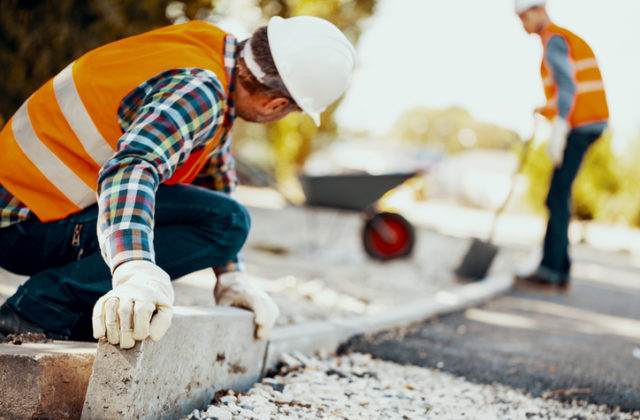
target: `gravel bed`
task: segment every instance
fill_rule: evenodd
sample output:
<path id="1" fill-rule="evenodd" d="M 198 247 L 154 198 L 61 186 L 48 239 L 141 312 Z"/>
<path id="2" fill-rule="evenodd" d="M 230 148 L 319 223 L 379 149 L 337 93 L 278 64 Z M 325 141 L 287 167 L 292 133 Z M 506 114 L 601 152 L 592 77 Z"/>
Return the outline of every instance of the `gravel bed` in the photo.
<path id="1" fill-rule="evenodd" d="M 348 355 L 325 357 L 306 357 L 300 354 L 283 356 L 284 362 L 277 374 L 265 378 L 245 393 L 222 390 L 217 393 L 211 406 L 192 412 L 180 420 L 215 419 L 223 420 L 238 419 L 380 419 L 574 419 L 640 419 L 640 412 L 626 413 L 604 406 L 598 406 L 579 401 L 564 402 L 546 398 L 535 398 L 504 386 L 476 384 L 440 371 L 412 366 L 405 366 L 372 358 L 367 354 L 353 353 Z"/>

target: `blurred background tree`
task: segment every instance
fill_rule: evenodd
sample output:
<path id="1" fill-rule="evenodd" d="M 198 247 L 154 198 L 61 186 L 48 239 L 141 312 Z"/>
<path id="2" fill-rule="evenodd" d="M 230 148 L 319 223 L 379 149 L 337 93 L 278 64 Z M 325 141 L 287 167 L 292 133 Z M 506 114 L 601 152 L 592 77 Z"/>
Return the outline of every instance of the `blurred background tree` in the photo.
<path id="1" fill-rule="evenodd" d="M 494 124 L 484 123 L 476 121 L 467 110 L 457 107 L 453 107 L 442 109 L 431 109 L 423 107 L 417 107 L 407 111 L 398 118 L 389 134 L 391 138 L 404 140 L 438 149 L 445 153 L 454 153 L 473 148 L 498 149 L 508 149 L 520 140 L 517 133 Z"/>
<path id="2" fill-rule="evenodd" d="M 172 19 L 167 16 L 167 6 L 172 2 L 168 0 L 3 0 L 0 6 L 0 48 L 0 80 L 2 84 L 0 106 L 0 125 L 4 124 L 26 98 L 50 78 L 79 56 L 91 49 L 112 41 L 172 23 Z M 196 18 L 201 10 L 213 7 L 211 0 L 183 0 L 178 7 L 188 18 Z"/>
<path id="3" fill-rule="evenodd" d="M 610 206 L 614 212 L 620 215 L 629 225 L 640 227 L 640 171 L 638 168 L 638 162 L 640 162 L 640 130 L 636 138 L 626 149 L 620 160 L 622 167 L 620 192 L 617 194 L 615 204 Z"/>
<path id="4" fill-rule="evenodd" d="M 552 163 L 546 151 L 546 143 L 531 143 L 527 159 L 523 167 L 522 172 L 527 181 L 527 193 L 526 198 L 531 209 L 537 213 L 541 213 L 545 211 L 545 201 L 548 190 L 552 172 Z M 519 156 L 523 151 L 522 146 L 518 151 Z"/>
<path id="5" fill-rule="evenodd" d="M 613 133 L 608 129 L 599 140 L 588 150 L 573 186 L 572 213 L 579 220 L 595 220 L 607 223 L 620 223 L 640 227 L 640 172 L 637 168 L 640 160 L 640 135 L 621 153 L 612 151 Z M 515 132 L 496 125 L 476 121 L 467 110 L 457 107 L 438 109 L 415 107 L 400 115 L 388 136 L 392 141 L 423 145 L 442 154 L 446 157 L 470 149 L 509 150 L 521 158 L 524 151 L 524 140 Z M 527 160 L 521 172 L 526 184 L 523 203 L 519 203 L 516 208 L 546 216 L 545 202 L 553 169 L 551 162 L 546 151 L 547 143 L 538 139 L 531 144 Z"/>

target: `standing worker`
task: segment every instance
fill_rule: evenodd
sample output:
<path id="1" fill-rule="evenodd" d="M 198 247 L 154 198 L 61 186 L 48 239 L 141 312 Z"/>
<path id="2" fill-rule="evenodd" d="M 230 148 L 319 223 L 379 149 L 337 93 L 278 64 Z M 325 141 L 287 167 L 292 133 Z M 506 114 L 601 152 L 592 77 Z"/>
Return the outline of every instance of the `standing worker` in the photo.
<path id="1" fill-rule="evenodd" d="M 107 338 L 109 342 L 128 349 L 147 337 L 159 341 L 171 324 L 174 293 L 170 280 L 211 266 L 218 275 L 213 294 L 217 304 L 243 307 L 253 311 L 257 338 L 266 339 L 279 313 L 277 306 L 265 292 L 253 286 L 244 273 L 238 256 L 248 234 L 250 223 L 248 211 L 232 197 L 236 182 L 230 132 L 236 114 L 247 121 L 263 123 L 277 121 L 293 111 L 304 111 L 319 125 L 319 114 L 345 91 L 355 65 L 355 48 L 333 24 L 315 17 L 273 18 L 243 43 L 208 22 L 196 21 L 165 27 L 111 43 L 84 54 L 35 92 L 18 110 L 0 133 L 0 266 L 15 273 L 30 276 L 0 308 L 0 339 L 11 333 L 38 332 L 54 338 Z"/>
<path id="2" fill-rule="evenodd" d="M 526 32 L 540 36 L 544 49 L 541 71 L 547 103 L 535 111 L 552 121 L 552 130 L 547 151 L 554 165 L 554 169 L 546 202 L 549 212 L 549 218 L 544 240 L 542 261 L 536 271 L 529 275 L 516 277 L 516 284 L 524 288 L 565 290 L 569 283 L 571 262 L 568 254 L 571 188 L 585 153 L 591 144 L 600 137 L 607 126 L 609 114 L 602 78 L 594 53 L 584 40 L 571 32 L 552 23 L 545 9 L 545 0 L 515 0 L 515 8 Z"/>

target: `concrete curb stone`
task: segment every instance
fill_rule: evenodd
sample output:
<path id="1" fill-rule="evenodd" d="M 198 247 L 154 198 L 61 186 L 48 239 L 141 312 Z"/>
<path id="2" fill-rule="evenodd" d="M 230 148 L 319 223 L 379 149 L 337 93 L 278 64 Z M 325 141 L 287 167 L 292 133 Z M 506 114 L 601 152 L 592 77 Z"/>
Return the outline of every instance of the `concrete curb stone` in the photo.
<path id="1" fill-rule="evenodd" d="M 208 404 L 219 389 L 228 388 L 240 391 L 249 389 L 260 377 L 263 367 L 266 342 L 253 339 L 253 313 L 233 307 L 199 306 L 195 307 L 175 307 L 172 324 L 165 337 L 157 343 L 149 340 L 139 343 L 132 349 L 124 350 L 104 342 L 99 343 L 82 413 L 82 419 L 172 419 Z"/>
<path id="2" fill-rule="evenodd" d="M 266 358 L 265 369 L 274 368 L 280 360 L 281 354 L 296 352 L 307 354 L 323 351 L 328 352 L 336 351 L 341 344 L 356 334 L 373 333 L 392 328 L 405 326 L 438 315 L 451 312 L 480 303 L 506 292 L 513 286 L 512 275 L 502 274 L 489 277 L 481 281 L 460 286 L 451 290 L 439 292 L 432 296 L 405 306 L 376 315 L 359 316 L 334 320 L 312 322 L 276 328 L 271 332 Z"/>
<path id="3" fill-rule="evenodd" d="M 3 391 L 0 406 L 2 412 L 15 413 L 7 410 L 24 410 L 7 418 L 32 418 L 35 414 L 49 418 L 80 418 L 80 409 L 84 419 L 120 418 L 125 419 L 152 419 L 175 418 L 208 405 L 216 391 L 221 389 L 246 390 L 260 380 L 265 370 L 276 366 L 284 353 L 310 354 L 336 351 L 340 345 L 355 335 L 399 327 L 480 303 L 509 290 L 512 285 L 511 275 L 496 275 L 475 283 L 463 285 L 447 291 L 442 291 L 414 303 L 376 315 L 360 316 L 278 327 L 273 330 L 268 344 L 253 339 L 253 317 L 251 312 L 237 308 L 208 306 L 176 307 L 173 323 L 165 338 L 157 343 L 147 340 L 128 351 L 105 343 L 94 344 L 61 342 L 46 345 L 0 346 L 0 379 Z M 73 359 L 73 346 L 86 344 L 84 352 L 77 353 L 80 361 Z M 74 396 L 73 403 L 67 403 L 62 397 L 61 389 Z M 25 363 L 11 362 L 17 357 Z M 37 388 L 35 395 L 26 391 Z M 70 366 L 66 360 L 75 360 Z"/>
<path id="4" fill-rule="evenodd" d="M 51 343 L 26 343 L 19 346 L 7 344 L 0 344 L 0 389 L 2 390 L 0 398 L 0 419 L 29 419 L 33 418 L 60 419 L 79 419 L 92 369 L 96 348 L 94 343 L 56 341 Z"/>

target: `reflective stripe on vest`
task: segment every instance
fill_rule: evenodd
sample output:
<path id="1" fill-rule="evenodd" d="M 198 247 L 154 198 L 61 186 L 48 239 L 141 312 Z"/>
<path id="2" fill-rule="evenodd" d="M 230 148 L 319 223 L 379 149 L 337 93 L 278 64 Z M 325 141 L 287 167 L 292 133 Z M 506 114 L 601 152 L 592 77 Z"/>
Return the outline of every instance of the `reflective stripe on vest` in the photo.
<path id="1" fill-rule="evenodd" d="M 98 131 L 89 114 L 81 100 L 72 77 L 72 70 L 73 62 L 55 76 L 53 80 L 54 89 L 57 101 L 67 121 L 89 155 L 96 162 L 105 162 L 112 156 L 114 151 Z"/>
<path id="2" fill-rule="evenodd" d="M 575 62 L 574 63 L 574 67 L 575 71 L 580 71 L 591 68 L 598 68 L 598 64 L 596 59 L 594 58 L 584 58 L 586 59 L 579 60 Z"/>
<path id="3" fill-rule="evenodd" d="M 60 192 L 79 208 L 83 208 L 95 202 L 95 191 L 90 188 L 75 175 L 71 169 L 66 165 L 39 140 L 33 128 L 27 111 L 28 101 L 19 108 L 11 121 L 11 127 L 16 143 L 33 164 L 42 172 L 44 176 L 58 188 Z"/>
<path id="4" fill-rule="evenodd" d="M 609 115 L 604 86 L 598 64 L 592 50 L 581 38 L 569 31 L 549 23 L 541 32 L 541 36 L 545 50 L 549 39 L 553 36 L 562 36 L 567 44 L 570 61 L 572 68 L 572 76 L 576 89 L 574 100 L 568 118 L 572 127 L 599 122 L 607 122 Z M 557 104 L 557 87 L 545 55 L 541 67 L 541 74 L 544 87 L 545 95 L 549 104 Z M 546 115 L 550 118 L 555 115 Z"/>
<path id="5" fill-rule="evenodd" d="M 123 133 L 118 120 L 118 110 L 124 97 L 145 81 L 165 71 L 176 68 L 198 68 L 210 70 L 217 76 L 220 83 L 218 95 L 226 100 L 227 80 L 224 65 L 224 40 L 227 34 L 214 26 L 202 21 L 194 21 L 179 25 L 174 25 L 111 43 L 89 52 L 68 66 L 34 93 L 20 108 L 0 132 L 0 183 L 35 214 L 43 222 L 61 219 L 96 202 L 97 179 L 101 168 L 113 155 L 118 140 Z M 201 153 L 193 153 L 167 183 L 190 182 L 206 162 L 209 152 L 214 149 L 225 129 L 221 124 Z"/>
<path id="6" fill-rule="evenodd" d="M 604 85 L 602 80 L 597 80 L 593 81 L 577 81 L 576 86 L 577 93 L 591 92 L 600 90 L 604 91 Z M 581 60 L 575 62 L 573 67 L 576 72 L 593 69 L 598 70 L 599 69 L 596 58 L 589 58 Z M 543 83 L 546 89 L 555 87 L 555 82 L 550 74 L 543 78 Z"/>

